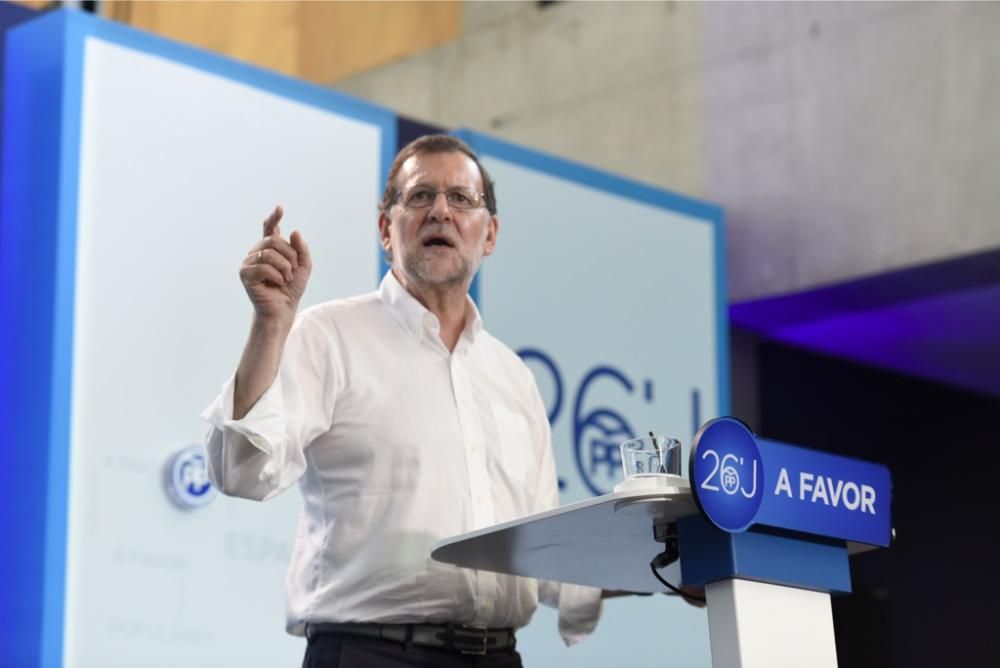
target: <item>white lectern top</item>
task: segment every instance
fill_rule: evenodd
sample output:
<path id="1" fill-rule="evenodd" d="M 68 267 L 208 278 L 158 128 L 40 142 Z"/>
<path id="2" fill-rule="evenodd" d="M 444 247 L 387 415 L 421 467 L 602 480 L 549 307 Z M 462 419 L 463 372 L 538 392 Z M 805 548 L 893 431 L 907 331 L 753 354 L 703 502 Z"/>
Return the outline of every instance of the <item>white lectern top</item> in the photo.
<path id="1" fill-rule="evenodd" d="M 623 490 L 508 522 L 466 533 L 440 542 L 432 552 L 433 559 L 466 567 L 556 581 L 595 586 L 605 589 L 649 593 L 663 592 L 665 587 L 652 576 L 649 565 L 652 559 L 664 549 L 664 545 L 654 539 L 654 525 L 669 522 L 698 512 L 686 482 L 680 486 Z M 667 581 L 679 582 L 680 571 L 678 562 L 660 571 Z"/>

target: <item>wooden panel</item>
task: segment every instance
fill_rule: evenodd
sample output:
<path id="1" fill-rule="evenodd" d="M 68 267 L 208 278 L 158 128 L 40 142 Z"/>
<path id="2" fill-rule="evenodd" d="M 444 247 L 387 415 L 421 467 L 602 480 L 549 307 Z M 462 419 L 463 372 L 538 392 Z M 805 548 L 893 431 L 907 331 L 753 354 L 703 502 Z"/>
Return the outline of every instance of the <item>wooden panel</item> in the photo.
<path id="1" fill-rule="evenodd" d="M 18 4 L 32 9 L 39 10 L 47 9 L 56 4 L 56 3 L 51 0 L 13 0 L 14 4 Z"/>
<path id="2" fill-rule="evenodd" d="M 300 2 L 232 2 L 204 1 L 192 2 L 167 1 L 163 2 L 104 2 L 102 8 L 106 16 L 145 30 L 293 76 L 299 76 L 299 40 Z"/>
<path id="3" fill-rule="evenodd" d="M 391 62 L 457 38 L 461 29 L 461 2 L 318 2 L 293 0 L 273 2 L 199 0 L 151 2 L 120 0 L 102 3 L 101 10 L 104 16 L 157 34 L 318 83 L 328 84 L 350 75 Z"/>
<path id="4" fill-rule="evenodd" d="M 328 83 L 405 57 L 412 54 L 456 39 L 460 35 L 462 3 L 458 2 L 306 2 L 302 3 L 301 70 L 302 77 L 318 83 Z"/>

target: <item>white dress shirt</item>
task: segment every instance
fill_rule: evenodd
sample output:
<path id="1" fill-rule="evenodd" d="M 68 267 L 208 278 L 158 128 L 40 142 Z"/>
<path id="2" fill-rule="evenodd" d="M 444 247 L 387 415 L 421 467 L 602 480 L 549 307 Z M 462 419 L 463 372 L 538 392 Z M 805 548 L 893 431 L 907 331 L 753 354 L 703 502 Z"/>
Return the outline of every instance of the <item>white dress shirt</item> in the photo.
<path id="1" fill-rule="evenodd" d="M 553 508 L 559 501 L 547 414 L 531 372 L 514 353 L 483 329 L 481 317 L 471 299 L 467 303 L 466 325 L 452 353 L 441 343 L 439 321 L 388 272 L 377 292 L 315 306 L 299 314 L 285 347 L 276 380 L 242 420 L 233 420 L 233 379 L 202 416 L 213 425 L 207 443 L 212 481 L 225 493 L 264 501 L 298 482 L 304 501 L 287 578 L 287 629 L 302 636 L 306 622 L 450 623 L 518 628 L 529 622 L 541 594 L 544 603 L 559 606 L 559 631 L 569 645 L 592 631 L 600 613 L 600 590 L 456 567 L 434 561 L 429 555 L 437 540 Z"/>

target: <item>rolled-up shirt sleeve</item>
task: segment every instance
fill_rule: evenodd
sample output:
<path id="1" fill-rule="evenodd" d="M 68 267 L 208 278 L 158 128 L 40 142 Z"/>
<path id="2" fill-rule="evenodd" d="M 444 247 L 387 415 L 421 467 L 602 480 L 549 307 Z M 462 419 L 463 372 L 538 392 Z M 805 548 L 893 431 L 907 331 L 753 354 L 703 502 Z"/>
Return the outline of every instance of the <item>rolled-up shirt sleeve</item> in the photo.
<path id="1" fill-rule="evenodd" d="M 202 414 L 202 418 L 212 425 L 206 438 L 210 479 L 224 494 L 258 500 L 270 499 L 295 484 L 305 471 L 305 449 L 314 438 L 329 430 L 338 386 L 333 341 L 310 320 L 316 316 L 307 310 L 297 320 L 286 342 L 277 376 L 271 385 L 242 419 L 233 420 L 235 375 L 225 383 L 220 394 Z"/>

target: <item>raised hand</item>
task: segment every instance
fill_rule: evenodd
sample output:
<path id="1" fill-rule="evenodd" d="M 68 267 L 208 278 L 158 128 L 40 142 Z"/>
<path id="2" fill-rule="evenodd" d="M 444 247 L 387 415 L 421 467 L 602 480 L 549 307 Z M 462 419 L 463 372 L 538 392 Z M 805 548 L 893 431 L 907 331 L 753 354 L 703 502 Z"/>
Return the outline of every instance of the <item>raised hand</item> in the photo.
<path id="1" fill-rule="evenodd" d="M 276 377 L 283 349 L 311 272 L 312 265 L 308 246 L 296 230 L 287 242 L 281 237 L 279 224 L 284 212 L 278 205 L 263 223 L 263 239 L 255 245 L 244 259 L 240 269 L 240 278 L 255 310 L 255 315 L 236 375 L 233 404 L 233 419 L 242 419 Z"/>
<path id="2" fill-rule="evenodd" d="M 282 238 L 280 228 L 283 210 L 278 205 L 263 222 L 263 237 L 250 251 L 242 262 L 239 273 L 241 280 L 255 310 L 255 316 L 263 325 L 290 327 L 298 308 L 299 303 L 305 291 L 312 267 L 311 258 L 307 245 L 298 231 L 293 232 L 288 241 Z"/>

